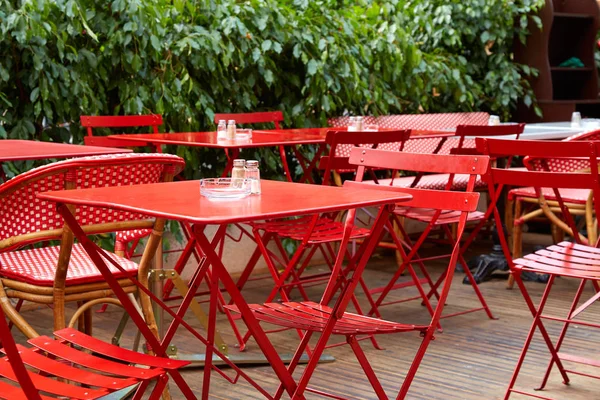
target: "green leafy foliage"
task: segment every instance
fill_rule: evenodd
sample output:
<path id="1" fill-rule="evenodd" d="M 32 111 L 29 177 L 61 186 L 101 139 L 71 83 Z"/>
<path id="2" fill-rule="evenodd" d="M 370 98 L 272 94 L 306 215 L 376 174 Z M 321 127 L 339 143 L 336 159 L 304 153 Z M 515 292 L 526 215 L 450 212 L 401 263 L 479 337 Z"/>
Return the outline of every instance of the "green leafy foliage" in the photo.
<path id="1" fill-rule="evenodd" d="M 324 126 L 327 118 L 348 112 L 358 114 L 385 114 L 427 111 L 463 111 L 481 109 L 508 116 L 518 98 L 534 99 L 522 77 L 533 72 L 510 61 L 511 37 L 525 35 L 522 18 L 539 4 L 539 0 L 475 0 L 467 2 L 456 0 L 310 0 L 189 1 L 177 0 L 113 0 L 107 3 L 88 0 L 0 0 L 0 50 L 4 56 L 0 62 L 0 137 L 81 142 L 83 133 L 78 123 L 80 115 L 159 113 L 165 117 L 165 131 L 213 130 L 213 113 L 279 109 L 284 112 L 287 126 Z M 186 158 L 188 178 L 218 175 L 224 164 L 224 154 L 216 150 L 181 148 L 171 150 Z M 271 149 L 262 149 L 244 155 L 262 160 L 263 176 L 282 177 L 280 162 Z M 30 167 L 23 162 L 6 168 L 9 175 Z"/>

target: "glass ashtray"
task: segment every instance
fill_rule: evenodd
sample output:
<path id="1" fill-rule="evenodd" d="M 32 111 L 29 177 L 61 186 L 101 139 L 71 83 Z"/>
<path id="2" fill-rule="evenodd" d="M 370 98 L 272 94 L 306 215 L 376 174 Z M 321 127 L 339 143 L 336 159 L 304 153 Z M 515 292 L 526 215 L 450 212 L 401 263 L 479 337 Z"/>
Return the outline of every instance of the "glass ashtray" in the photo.
<path id="1" fill-rule="evenodd" d="M 200 191 L 201 195 L 211 199 L 228 199 L 233 200 L 247 197 L 251 192 L 251 180 L 242 178 L 209 178 L 200 180 Z"/>
<path id="2" fill-rule="evenodd" d="M 250 140 L 252 137 L 252 129 L 236 129 L 235 139 L 238 140 Z"/>

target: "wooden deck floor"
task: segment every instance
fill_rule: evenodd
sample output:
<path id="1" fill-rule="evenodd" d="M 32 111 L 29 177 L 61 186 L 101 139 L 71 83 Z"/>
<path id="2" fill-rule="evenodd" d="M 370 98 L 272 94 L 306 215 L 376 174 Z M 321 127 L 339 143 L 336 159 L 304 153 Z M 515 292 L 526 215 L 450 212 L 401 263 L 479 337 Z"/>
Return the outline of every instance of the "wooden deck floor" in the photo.
<path id="1" fill-rule="evenodd" d="M 489 320 L 482 311 L 443 320 L 444 332 L 436 335 L 412 385 L 408 398 L 433 400 L 462 399 L 502 399 L 532 319 L 518 290 L 505 290 L 505 280 L 494 280 L 482 284 L 481 289 L 498 320 Z M 365 341 L 363 347 L 390 397 L 395 397 L 420 341 L 417 333 L 380 335 L 377 340 L 386 350 L 376 350 Z M 344 346 L 327 350 L 337 361 L 319 366 L 310 385 L 317 389 L 325 389 L 339 396 L 355 399 L 372 399 L 376 398 L 349 349 Z M 600 399 L 600 381 L 574 375 L 569 386 L 563 385 L 556 371 L 552 376 L 545 392 L 538 393 L 551 398 L 575 400 Z M 539 383 L 550 358 L 538 334 L 518 380 L 518 387 L 529 391 Z M 598 356 L 600 333 L 583 327 L 571 329 L 569 337 L 563 348 L 576 355 Z M 214 373 L 211 388 L 211 399 L 256 399 L 262 397 L 245 383 L 231 384 Z M 457 273 L 445 313 L 459 311 L 478 305 L 470 286 L 462 284 L 463 274 Z M 390 306 L 383 309 L 384 318 L 404 322 L 424 322 L 427 318 L 424 308 L 414 301 Z M 563 317 L 578 283 L 567 279 L 559 279 L 547 308 Z M 369 285 L 382 285 L 395 267 L 393 256 L 374 256 L 365 276 Z M 122 312 L 113 306 L 105 314 L 96 314 L 95 335 L 109 341 Z M 268 366 L 244 369 L 261 385 L 273 393 L 279 382 Z M 269 335 L 277 349 L 283 352 L 293 352 L 298 341 L 295 332 L 286 331 Z M 51 313 L 46 309 L 26 312 L 26 316 L 41 332 L 49 333 Z M 183 333 L 174 341 L 182 352 L 202 352 L 204 348 L 189 335 Z M 261 302 L 270 287 L 267 281 L 256 281 L 245 293 L 250 301 Z M 184 372 L 185 377 L 199 394 L 202 383 L 202 369 L 191 369 Z M 222 314 L 219 318 L 221 331 L 229 345 L 235 342 Z M 545 285 L 528 282 L 527 287 L 537 300 Z M 553 323 L 547 325 L 555 338 L 561 325 Z M 587 320 L 600 322 L 595 306 Z M 398 298 L 416 292 L 406 289 L 393 295 Z M 573 364 L 573 370 L 595 372 L 587 367 Z M 126 331 L 125 346 L 132 338 L 133 328 Z M 247 352 L 257 352 L 257 345 L 252 341 Z M 311 290 L 317 298 L 323 287 L 316 287 Z M 184 397 L 174 389 L 173 398 Z M 433 268 L 435 274 L 442 270 L 439 265 Z M 307 398 L 321 398 L 308 392 Z M 239 351 L 231 346 L 230 352 L 234 354 Z M 190 316 L 190 324 L 198 325 Z M 514 399 L 525 397 L 513 395 Z"/>

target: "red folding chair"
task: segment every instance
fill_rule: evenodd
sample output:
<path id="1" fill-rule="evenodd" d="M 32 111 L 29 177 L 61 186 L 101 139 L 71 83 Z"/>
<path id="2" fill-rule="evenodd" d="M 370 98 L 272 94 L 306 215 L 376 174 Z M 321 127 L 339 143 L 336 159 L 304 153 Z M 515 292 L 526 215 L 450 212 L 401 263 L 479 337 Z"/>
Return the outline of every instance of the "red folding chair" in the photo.
<path id="1" fill-rule="evenodd" d="M 523 225 L 529 221 L 543 216 L 549 219 L 552 224 L 552 232 L 555 243 L 561 242 L 568 227 L 560 218 L 554 218 L 554 213 L 560 214 L 560 208 L 552 190 L 547 189 L 543 191 L 545 201 L 539 201 L 534 187 L 523 187 L 513 189 L 508 192 L 508 203 L 506 209 L 506 223 L 508 232 L 512 239 L 512 253 L 514 258 L 519 258 L 522 254 L 522 233 Z M 585 189 L 564 189 L 559 192 L 572 215 L 580 215 L 584 217 L 589 240 L 594 243 L 597 237 L 597 232 L 592 191 Z M 552 163 L 553 172 L 572 172 L 584 168 L 587 164 L 587 160 L 565 160 L 561 162 Z M 564 139 L 565 142 L 574 141 L 595 141 L 600 139 L 600 130 L 579 133 Z M 526 157 L 523 161 L 525 166 L 529 169 L 543 171 L 543 167 L 537 159 L 530 160 Z M 508 281 L 508 288 L 513 288 L 514 280 L 511 274 Z M 551 210 L 549 214 L 546 209 Z"/>
<path id="2" fill-rule="evenodd" d="M 314 222 L 311 216 L 292 219 L 270 221 L 252 224 L 254 238 L 258 245 L 238 281 L 238 288 L 242 289 L 247 282 L 261 254 L 263 255 L 272 278 L 277 283 L 282 274 L 291 278 L 273 289 L 266 301 L 272 301 L 279 293 L 286 302 L 290 299 L 290 293 L 295 287 L 304 301 L 309 300 L 305 288 L 328 280 L 330 272 L 302 276 L 315 253 L 319 250 L 322 254 L 327 265 L 332 269 L 334 264 L 335 254 L 333 244 L 340 241 L 343 235 L 344 225 L 335 215 L 323 215 Z M 341 170 L 350 171 L 357 169 L 347 162 L 352 149 L 357 146 L 365 148 L 381 148 L 391 151 L 401 151 L 403 144 L 410 136 L 410 131 L 353 132 L 341 131 L 328 131 L 326 141 L 330 148 L 329 155 L 321 158 L 319 167 L 324 171 L 323 185 L 330 185 L 332 172 Z M 282 238 L 288 238 L 299 242 L 299 246 L 292 258 L 288 258 L 282 243 Z M 368 228 L 356 228 L 351 235 L 353 240 L 365 238 L 371 234 Z M 234 327 L 241 349 L 245 349 L 245 343 L 250 338 L 248 333 L 243 339 Z M 267 246 L 272 240 L 279 251 L 279 256 L 267 250 Z M 353 304 L 359 313 L 363 313 L 358 302 L 353 296 Z M 368 295 L 367 288 L 361 279 L 361 285 Z M 279 271 L 278 266 L 282 266 L 283 272 Z M 306 235 L 310 231 L 311 235 Z"/>
<path id="3" fill-rule="evenodd" d="M 454 246 L 447 270 L 447 278 L 440 293 L 440 298 L 429 324 L 417 325 L 385 321 L 345 311 L 359 282 L 367 261 L 382 232 L 382 227 L 390 222 L 380 212 L 372 231 L 371 241 L 365 241 L 354 255 L 339 253 L 323 296 L 319 303 L 309 301 L 257 304 L 249 306 L 258 320 L 288 328 L 294 328 L 305 333 L 289 367 L 291 374 L 296 369 L 300 355 L 304 352 L 314 332 L 321 334 L 292 398 L 302 398 L 304 390 L 339 399 L 335 396 L 307 387 L 314 370 L 331 334 L 344 336 L 349 344 L 379 399 L 388 398 L 357 340 L 357 336 L 403 332 L 417 332 L 422 335 L 423 339 L 404 381 L 397 398 L 404 399 L 438 324 L 451 284 L 460 249 L 457 241 Z M 409 192 L 414 198 L 408 203 L 413 207 L 434 209 L 434 219 L 439 218 L 445 210 L 451 210 L 458 214 L 458 226 L 456 235 L 460 236 L 464 230 L 468 214 L 476 209 L 479 197 L 479 193 L 473 193 L 476 177 L 487 169 L 489 158 L 484 156 L 410 154 L 366 148 L 352 148 L 349 163 L 359 166 L 356 180 L 361 180 L 367 167 L 401 170 L 410 170 L 418 166 L 431 166 L 431 170 L 453 174 L 469 174 L 467 193 L 458 192 L 377 186 L 366 183 L 346 181 L 345 185 L 367 190 L 372 189 Z M 351 239 L 347 233 L 358 229 L 354 226 L 355 214 L 355 210 L 348 213 L 343 229 L 347 232 L 340 246 L 345 249 Z M 290 273 L 287 269 L 278 279 L 277 286 L 282 286 Z M 310 230 L 316 226 L 320 216 L 313 216 Z M 333 307 L 328 306 L 340 289 L 340 294 Z M 279 398 L 284 390 L 280 387 L 274 398 Z M 347 268 L 342 268 L 344 258 L 348 259 Z M 409 269 L 414 277 L 414 271 L 409 265 Z M 228 306 L 231 310 L 236 311 L 235 307 Z M 307 236 L 313 233 L 308 229 Z M 265 258 L 269 258 L 265 251 Z"/>
<path id="4" fill-rule="evenodd" d="M 518 286 L 533 317 L 533 321 L 505 395 L 506 400 L 513 393 L 544 399 L 550 399 L 537 393 L 529 393 L 514 386 L 535 333 L 539 331 L 551 355 L 551 359 L 538 391 L 545 387 L 552 369 L 556 365 L 565 385 L 569 383 L 569 373 L 598 378 L 600 377 L 567 368 L 565 362 L 598 366 L 600 362 L 587 355 L 574 355 L 564 352 L 562 348 L 569 327 L 573 324 L 578 327 L 579 335 L 583 335 L 582 328 L 587 327 L 600 328 L 600 325 L 580 315 L 600 298 L 600 289 L 598 282 L 600 275 L 598 242 L 585 244 L 583 238 L 579 233 L 573 217 L 562 196 L 563 190 L 584 189 L 593 191 L 595 213 L 600 216 L 600 187 L 598 155 L 600 154 L 600 142 L 583 142 L 521 141 L 518 147 L 508 140 L 477 139 L 477 147 L 483 153 L 493 157 L 501 157 L 512 155 L 529 157 L 529 161 L 540 165 L 542 170 L 507 170 L 496 168 L 490 168 L 484 179 L 487 181 L 490 192 L 501 192 L 504 185 L 517 186 L 534 186 L 538 197 L 543 199 L 546 191 L 551 191 L 557 200 L 564 220 L 575 243 L 562 242 L 513 260 L 502 226 L 500 213 L 494 207 L 494 213 L 501 244 L 510 269 Z M 580 283 L 566 317 L 553 315 L 544 311 L 553 285 L 557 277 L 577 279 Z M 523 272 L 549 274 L 549 280 L 541 298 L 536 307 L 525 286 L 521 276 Z M 562 322 L 562 328 L 557 340 L 553 343 L 543 322 L 548 320 Z M 560 166 L 572 161 L 586 168 L 574 171 L 562 171 Z M 583 301 L 584 289 L 589 280 L 596 294 Z"/>
<path id="5" fill-rule="evenodd" d="M 409 207 L 400 207 L 394 212 L 393 219 L 399 236 L 403 238 L 403 245 L 409 250 L 406 257 L 398 257 L 399 268 L 385 286 L 371 289 L 371 295 L 379 295 L 368 315 L 380 316 L 379 307 L 422 298 L 419 296 L 384 302 L 391 291 L 407 287 L 407 282 L 396 283 L 405 270 L 407 264 L 416 263 L 423 275 L 421 282 L 426 283 L 432 288 L 428 293 L 428 297 L 434 296 L 438 297 L 437 289 L 445 277 L 443 273 L 435 283 L 428 272 L 424 262 L 451 256 L 448 254 L 423 258 L 419 256 L 419 250 L 434 229 L 440 229 L 447 240 L 454 245 L 451 227 L 457 223 L 458 213 L 450 211 L 442 213 L 441 217 L 433 220 L 434 211 L 425 209 Z M 476 149 L 469 146 L 473 144 L 472 137 L 491 136 L 513 136 L 518 139 L 524 128 L 524 124 L 493 126 L 471 126 L 461 125 L 457 127 L 457 137 L 454 145 L 450 148 L 443 142 L 439 142 L 434 150 L 435 154 L 476 154 Z M 379 180 L 379 185 L 443 190 L 465 190 L 470 176 L 469 174 L 446 174 L 434 173 L 436 169 L 424 165 L 424 169 L 415 176 L 404 177 L 387 180 Z M 459 260 L 463 266 L 467 265 L 463 255 L 466 250 L 481 229 L 487 222 L 493 210 L 489 208 L 485 213 L 477 211 L 468 214 L 468 222 L 476 222 L 477 224 L 462 245 Z M 443 318 L 484 310 L 490 319 L 494 318 L 469 269 L 463 268 L 482 306 L 470 310 L 466 310 L 443 316 Z M 405 219 L 414 220 L 427 225 L 417 240 L 413 242 L 404 228 Z M 475 183 L 475 189 L 481 189 L 483 184 L 479 176 Z M 407 147 L 414 142 L 423 139 L 413 138 L 406 143 Z M 411 149 L 419 148 L 414 145 Z"/>
<path id="6" fill-rule="evenodd" d="M 163 124 L 163 120 L 162 115 L 156 114 L 151 114 L 147 115 L 111 116 L 90 116 L 82 115 L 80 118 L 81 126 L 86 128 L 87 134 L 84 138 L 85 145 L 109 147 L 140 147 L 140 142 L 133 142 L 113 141 L 106 137 L 98 136 L 94 136 L 93 132 L 93 128 L 115 128 L 138 127 L 151 127 L 153 133 L 159 133 L 158 127 Z M 156 148 L 157 152 L 160 152 L 160 148 Z"/>
<path id="7" fill-rule="evenodd" d="M 0 305 L 14 324 L 30 338 L 39 336 L 33 327 L 18 312 L 23 300 L 53 305 L 55 331 L 65 327 L 65 302 L 80 302 L 84 311 L 84 321 L 87 333 L 91 332 L 91 305 L 102 302 L 116 302 L 108 297 L 112 294 L 104 279 L 84 250 L 80 243 L 74 244 L 70 230 L 63 230 L 63 221 L 53 204 L 38 199 L 35 194 L 46 191 L 153 183 L 170 180 L 183 169 L 184 161 L 180 157 L 160 154 L 130 154 L 84 157 L 57 162 L 28 171 L 0 185 Z M 76 212 L 77 218 L 89 234 L 100 234 L 122 230 L 152 228 L 153 221 L 142 215 L 130 212 L 111 211 L 90 207 L 77 207 Z M 111 253 L 112 260 L 118 260 L 123 266 L 125 272 L 113 271 L 126 293 L 134 293 L 137 289 L 127 278 L 138 274 L 138 264 Z M 50 240 L 61 240 L 61 246 L 22 248 L 39 243 L 43 243 Z M 16 310 L 9 299 L 18 299 Z"/>
<path id="8" fill-rule="evenodd" d="M 0 309 L 0 338 L 5 356 L 0 359 L 0 398 L 13 400 L 20 399 L 34 400 L 49 399 L 96 399 L 111 395 L 123 398 L 134 391 L 133 399 L 141 399 L 151 383 L 156 382 L 148 399 L 160 399 L 168 381 L 168 373 L 179 374 L 178 370 L 190 362 L 174 360 L 142 354 L 121 348 L 98 340 L 71 328 L 63 329 L 54 333 L 57 340 L 43 335 L 29 341 L 30 346 L 16 345 L 2 309 Z M 193 395 L 190 390 L 187 394 Z"/>

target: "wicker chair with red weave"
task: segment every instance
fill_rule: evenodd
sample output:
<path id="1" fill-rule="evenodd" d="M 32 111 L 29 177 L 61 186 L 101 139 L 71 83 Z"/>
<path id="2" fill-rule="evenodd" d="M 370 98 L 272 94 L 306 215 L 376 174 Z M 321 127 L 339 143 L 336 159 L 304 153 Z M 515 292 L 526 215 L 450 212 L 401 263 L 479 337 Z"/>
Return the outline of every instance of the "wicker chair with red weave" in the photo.
<path id="1" fill-rule="evenodd" d="M 579 369 L 572 369 L 566 364 L 574 363 L 598 367 L 599 361 L 589 351 L 572 354 L 563 348 L 571 348 L 576 340 L 589 340 L 590 332 L 586 329 L 599 328 L 595 312 L 589 308 L 600 298 L 600 267 L 598 261 L 600 257 L 599 243 L 587 240 L 579 234 L 575 219 L 562 195 L 565 190 L 585 189 L 591 191 L 595 200 L 593 204 L 597 215 L 600 211 L 600 189 L 599 168 L 600 142 L 580 141 L 559 142 L 547 141 L 521 141 L 517 147 L 510 140 L 477 139 L 477 148 L 493 158 L 514 155 L 528 157 L 530 163 L 539 163 L 540 170 L 509 170 L 490 168 L 484 179 L 488 182 L 489 190 L 500 192 L 504 186 L 534 186 L 538 197 L 551 192 L 556 200 L 564 221 L 574 242 L 563 241 L 519 258 L 512 256 L 507 239 L 503 232 L 501 214 L 494 209 L 501 245 L 513 276 L 533 317 L 533 321 L 504 398 L 508 399 L 513 393 L 537 398 L 551 399 L 539 393 L 546 385 L 555 364 L 564 384 L 569 384 L 569 373 L 599 379 L 599 375 L 593 375 Z M 535 393 L 516 388 L 517 378 L 534 337 L 539 332 L 550 354 L 550 360 L 541 384 Z M 556 307 L 546 307 L 557 277 L 562 277 L 578 283 L 571 305 L 559 315 Z M 549 278 L 540 300 L 535 304 L 523 282 L 522 273 L 548 274 Z M 545 326 L 546 321 L 558 322 L 563 326 L 554 342 Z M 570 160 L 577 163 L 582 169 L 565 171 L 560 167 Z M 576 326 L 577 334 L 567 340 L 567 334 L 572 325 Z M 584 288 L 591 285 L 593 291 L 591 295 Z M 586 343 L 582 348 L 588 349 L 590 345 Z"/>
<path id="2" fill-rule="evenodd" d="M 547 218 L 551 223 L 552 234 L 554 242 L 558 243 L 563 240 L 565 232 L 569 232 L 569 228 L 561 217 L 562 214 L 557 199 L 552 190 L 546 190 L 540 193 L 541 197 L 536 196 L 535 187 L 521 187 L 509 190 L 505 218 L 508 232 L 512 242 L 513 257 L 517 258 L 522 255 L 522 240 L 523 226 L 528 222 L 540 218 Z M 585 222 L 589 243 L 595 243 L 597 236 L 597 224 L 595 214 L 593 194 L 591 190 L 585 189 L 560 189 L 561 196 L 572 215 L 583 216 L 582 222 Z M 587 160 L 565 160 L 563 163 L 557 162 L 552 163 L 553 172 L 572 172 L 580 169 L 587 165 Z M 565 139 L 564 142 L 579 141 L 595 141 L 600 140 L 600 130 L 576 134 Z M 522 161 L 529 170 L 543 170 L 544 166 L 540 165 L 540 160 L 533 160 L 526 158 Z M 514 284 L 514 278 L 509 275 L 508 288 L 512 288 Z"/>
<path id="3" fill-rule="evenodd" d="M 420 298 L 420 296 L 400 299 L 388 302 L 383 302 L 392 290 L 406 288 L 407 282 L 396 283 L 403 273 L 408 263 L 417 263 L 423 275 L 422 282 L 427 282 L 432 288 L 428 296 L 437 296 L 437 288 L 444 278 L 444 274 L 434 283 L 423 262 L 449 256 L 448 254 L 424 258 L 419 255 L 419 250 L 432 231 L 441 230 L 442 235 L 450 244 L 454 245 L 452 230 L 457 221 L 457 214 L 452 212 L 444 212 L 434 223 L 432 220 L 433 210 L 417 209 L 410 207 L 400 207 L 395 210 L 393 215 L 394 225 L 397 235 L 403 239 L 403 244 L 408 250 L 407 259 L 397 252 L 398 268 L 388 283 L 384 286 L 370 289 L 371 294 L 378 296 L 369 314 L 379 316 L 379 307 Z M 430 151 L 434 154 L 476 154 L 473 137 L 484 137 L 507 136 L 518 139 L 524 128 L 524 124 L 512 124 L 495 126 L 471 126 L 461 125 L 457 127 L 458 142 L 449 147 L 443 137 L 433 150 L 428 143 L 426 150 L 417 143 L 428 138 L 412 138 L 405 144 L 405 151 L 418 153 Z M 443 174 L 420 171 L 414 176 L 409 176 L 377 181 L 379 185 L 399 187 L 446 190 L 465 190 L 470 174 Z M 464 241 L 459 259 L 462 265 L 467 265 L 463 255 L 466 249 L 490 218 L 492 210 L 484 212 L 476 211 L 468 214 L 468 222 L 476 224 Z M 444 318 L 469 312 L 484 310 L 490 319 L 493 316 L 470 271 L 465 267 L 465 272 L 482 306 L 480 307 L 444 316 Z M 404 226 L 405 220 L 412 220 L 424 224 L 425 228 L 416 241 L 412 241 Z M 475 183 L 475 190 L 485 190 L 485 184 L 478 176 Z"/>
<path id="4" fill-rule="evenodd" d="M 440 298 L 428 324 L 415 324 L 385 321 L 345 311 L 359 282 L 372 250 L 376 245 L 385 225 L 389 225 L 388 216 L 378 214 L 370 241 L 364 241 L 356 253 L 352 254 L 340 252 L 336 259 L 326 289 L 319 303 L 310 301 L 256 304 L 249 306 L 258 320 L 288 328 L 294 328 L 305 332 L 289 367 L 292 374 L 314 333 L 320 334 L 311 357 L 302 374 L 293 398 L 301 398 L 305 390 L 337 399 L 343 398 L 307 386 L 331 335 L 344 336 L 374 390 L 378 399 L 388 398 L 373 368 L 366 357 L 357 339 L 358 335 L 383 334 L 414 332 L 420 334 L 423 338 L 398 394 L 397 399 L 405 398 L 438 325 L 451 285 L 456 263 L 459 257 L 460 245 L 456 241 L 447 268 L 447 277 L 440 291 Z M 367 148 L 352 148 L 350 156 L 350 163 L 359 167 L 356 182 L 347 181 L 343 184 L 365 190 L 384 190 L 408 192 L 414 197 L 407 203 L 416 208 L 434 209 L 434 219 L 441 217 L 443 212 L 450 210 L 458 215 L 457 236 L 463 233 L 469 212 L 475 212 L 480 194 L 473 192 L 476 176 L 485 172 L 488 168 L 489 158 L 484 156 L 419 154 L 387 151 Z M 360 181 L 367 168 L 378 168 L 402 170 L 412 170 L 418 165 L 442 173 L 470 175 L 466 192 L 417 189 L 377 186 Z M 351 242 L 349 232 L 359 229 L 354 225 L 356 212 L 352 209 L 346 217 L 344 228 L 346 232 L 340 245 L 343 250 Z M 275 398 L 279 398 L 284 390 L 280 387 Z M 286 276 L 281 276 L 278 284 L 282 283 Z M 318 218 L 313 216 L 313 224 Z M 347 260 L 346 267 L 341 266 Z"/>
<path id="5" fill-rule="evenodd" d="M 258 245 L 253 255 L 241 275 L 237 283 L 240 290 L 246 284 L 260 256 L 264 257 L 272 278 L 276 283 L 282 275 L 288 275 L 289 279 L 284 284 L 273 289 L 267 301 L 272 301 L 279 293 L 283 300 L 289 300 L 291 291 L 297 288 L 299 295 L 305 300 L 309 300 L 304 287 L 325 283 L 329 277 L 330 272 L 303 275 L 317 250 L 321 252 L 328 267 L 333 268 L 335 253 L 334 245 L 341 240 L 344 225 L 338 215 L 323 215 L 316 221 L 316 225 L 310 236 L 306 236 L 312 224 L 312 216 L 291 219 L 267 221 L 263 223 L 256 223 L 252 225 L 254 237 Z M 353 148 L 358 146 L 366 148 L 372 147 L 392 151 L 401 151 L 404 143 L 410 136 L 410 131 L 351 132 L 343 131 L 328 131 L 326 139 L 329 149 L 329 155 L 321 158 L 319 164 L 324 176 L 323 185 L 330 185 L 332 172 L 337 170 L 356 171 L 355 166 L 349 164 L 348 159 Z M 298 242 L 298 248 L 291 259 L 288 258 L 282 243 L 284 237 Z M 366 228 L 357 228 L 353 233 L 352 239 L 360 239 L 370 235 L 370 230 Z M 234 326 L 241 350 L 250 336 L 241 337 Z M 266 248 L 273 241 L 279 250 L 279 254 L 270 251 Z M 357 310 L 361 312 L 359 303 L 353 298 L 353 304 Z M 367 288 L 361 279 L 361 286 L 366 292 Z"/>
<path id="6" fill-rule="evenodd" d="M 44 335 L 29 340 L 29 347 L 16 344 L 6 320 L 4 312 L 0 307 L 0 338 L 5 356 L 0 358 L 0 398 L 9 400 L 24 399 L 28 400 L 73 399 L 125 398 L 132 394 L 132 399 L 142 399 L 151 384 L 155 382 L 148 399 L 160 399 L 168 381 L 168 374 L 175 375 L 179 385 L 189 399 L 195 398 L 190 389 L 177 371 L 190 363 L 142 354 L 128 350 L 103 342 L 71 328 L 67 328 L 54 332 L 55 339 Z"/>
<path id="7" fill-rule="evenodd" d="M 40 336 L 19 312 L 22 301 L 30 301 L 53 306 L 55 330 L 63 329 L 65 325 L 65 302 L 77 302 L 81 306 L 73 317 L 69 325 L 73 325 L 80 315 L 86 332 L 91 333 L 91 306 L 100 303 L 112 303 L 119 304 L 117 300 L 109 297 L 112 293 L 104 279 L 80 244 L 75 244 L 70 230 L 63 228 L 63 221 L 53 204 L 37 199 L 36 194 L 44 191 L 141 184 L 168 181 L 183 169 L 184 160 L 177 156 L 157 154 L 121 154 L 117 155 L 88 157 L 61 161 L 28 171 L 0 185 L 0 298 L 1 306 L 8 317 L 28 338 Z M 89 234 L 100 234 L 126 230 L 151 228 L 153 221 L 142 215 L 130 212 L 110 211 L 89 207 L 74 207 L 73 212 Z M 132 294 L 137 288 L 128 278 L 138 274 L 138 264 L 112 253 L 112 258 L 122 264 L 126 273 L 115 271 L 125 292 Z M 37 247 L 52 240 L 60 240 L 60 246 Z M 139 279 L 147 283 L 147 271 L 140 271 Z M 13 307 L 9 299 L 17 299 L 17 308 Z"/>

